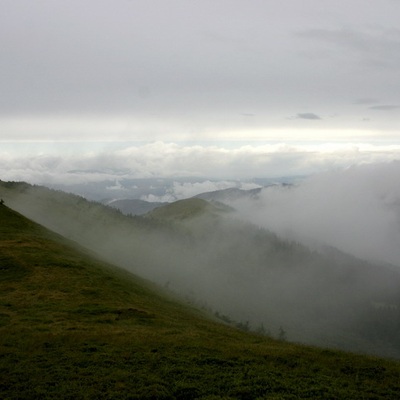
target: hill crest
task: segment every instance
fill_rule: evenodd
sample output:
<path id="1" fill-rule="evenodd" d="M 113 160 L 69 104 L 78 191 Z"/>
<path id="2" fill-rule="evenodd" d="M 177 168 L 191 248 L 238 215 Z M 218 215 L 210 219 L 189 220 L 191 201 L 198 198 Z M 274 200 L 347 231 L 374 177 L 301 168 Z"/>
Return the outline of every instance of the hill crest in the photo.
<path id="1" fill-rule="evenodd" d="M 221 203 L 215 202 L 211 202 L 198 198 L 188 198 L 190 199 L 178 200 L 178 201 L 161 206 L 154 209 L 145 216 L 149 218 L 164 220 L 185 220 L 195 218 L 204 215 L 221 215 L 232 210 L 231 208 Z"/>

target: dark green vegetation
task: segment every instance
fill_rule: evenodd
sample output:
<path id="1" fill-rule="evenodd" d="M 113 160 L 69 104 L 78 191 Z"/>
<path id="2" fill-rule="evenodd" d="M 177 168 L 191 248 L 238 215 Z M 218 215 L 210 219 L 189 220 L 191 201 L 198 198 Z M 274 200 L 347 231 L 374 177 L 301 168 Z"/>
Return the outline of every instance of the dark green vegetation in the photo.
<path id="1" fill-rule="evenodd" d="M 168 297 L 144 281 L 94 258 L 86 251 L 57 235 L 50 232 L 1 204 L 0 209 L 0 398 L 5 399 L 300 399 L 398 399 L 400 395 L 400 365 L 392 361 L 300 346 L 248 333 L 211 321 L 199 312 Z"/>
<path id="2" fill-rule="evenodd" d="M 223 321 L 235 321 L 244 329 L 266 333 L 274 337 L 283 337 L 292 341 L 400 359 L 400 275 L 397 269 L 382 265 L 373 265 L 330 248 L 318 253 L 298 244 L 283 240 L 272 233 L 235 219 L 232 210 L 218 203 L 214 205 L 201 199 L 191 199 L 174 203 L 155 210 L 143 217 L 128 217 L 115 210 L 73 195 L 23 183 L 0 182 L 0 196 L 6 204 L 37 222 L 93 251 L 101 258 L 170 289 L 182 296 L 215 313 Z"/>

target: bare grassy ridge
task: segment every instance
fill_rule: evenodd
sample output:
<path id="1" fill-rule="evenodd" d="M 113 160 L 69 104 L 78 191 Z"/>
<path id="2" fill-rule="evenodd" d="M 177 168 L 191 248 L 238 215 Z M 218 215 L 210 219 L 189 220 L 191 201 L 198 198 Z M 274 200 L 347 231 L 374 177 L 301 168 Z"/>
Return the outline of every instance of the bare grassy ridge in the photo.
<path id="1" fill-rule="evenodd" d="M 44 229 L 4 206 L 0 206 L 0 398 L 5 399 L 300 399 L 396 399 L 400 398 L 400 366 L 398 362 L 340 352 L 295 345 L 243 332 L 208 319 L 198 311 L 177 302 L 140 279 L 93 258 L 84 250 L 75 248 L 70 242 Z"/>

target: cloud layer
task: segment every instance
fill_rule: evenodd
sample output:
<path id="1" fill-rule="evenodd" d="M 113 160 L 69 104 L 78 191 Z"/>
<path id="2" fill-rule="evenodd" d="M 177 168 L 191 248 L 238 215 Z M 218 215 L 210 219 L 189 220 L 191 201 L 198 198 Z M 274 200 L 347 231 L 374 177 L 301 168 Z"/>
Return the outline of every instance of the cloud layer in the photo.
<path id="1" fill-rule="evenodd" d="M 319 115 L 318 128 L 325 131 L 324 141 L 336 140 L 338 135 L 352 141 L 355 133 L 364 139 L 373 134 L 377 140 L 385 136 L 397 141 L 400 117 L 396 109 L 398 102 L 398 67 L 400 59 L 400 34 L 398 29 L 399 1 L 383 0 L 378 3 L 355 0 L 351 2 L 321 2 L 317 0 L 273 2 L 253 0 L 248 4 L 238 0 L 189 2 L 181 0 L 118 1 L 97 0 L 58 2 L 44 0 L 38 3 L 27 0 L 3 0 L 0 5 L 0 85 L 3 95 L 0 100 L 0 128 L 3 140 L 164 140 L 233 139 L 300 140 L 321 135 L 315 127 Z M 356 99 L 376 99 L 375 111 L 362 102 L 355 105 Z M 392 110 L 389 118 L 376 110 L 388 110 Z"/>
<path id="2" fill-rule="evenodd" d="M 400 173 L 400 160 L 388 163 L 372 164 L 349 168 L 340 172 L 330 172 L 316 175 L 295 187 L 287 188 L 277 187 L 264 189 L 258 202 L 253 204 L 247 202 L 235 204 L 244 217 L 275 232 L 282 236 L 301 241 L 313 246 L 330 245 L 361 258 L 372 260 L 381 260 L 400 266 L 400 188 L 398 184 Z"/>
<path id="3" fill-rule="evenodd" d="M 273 144 L 217 146 L 213 145 L 196 145 L 156 142 L 145 144 L 103 144 L 103 146 L 75 143 L 52 145 L 48 148 L 39 146 L 31 147 L 27 144 L 9 144 L 5 150 L 0 149 L 0 180 L 20 180 L 41 184 L 66 184 L 92 182 L 108 180 L 140 178 L 177 177 L 198 177 L 215 180 L 247 180 L 255 178 L 271 178 L 275 177 L 309 175 L 318 172 L 345 168 L 354 165 L 392 160 L 400 157 L 400 147 L 395 145 L 331 144 L 321 143 L 297 145 L 281 143 Z"/>

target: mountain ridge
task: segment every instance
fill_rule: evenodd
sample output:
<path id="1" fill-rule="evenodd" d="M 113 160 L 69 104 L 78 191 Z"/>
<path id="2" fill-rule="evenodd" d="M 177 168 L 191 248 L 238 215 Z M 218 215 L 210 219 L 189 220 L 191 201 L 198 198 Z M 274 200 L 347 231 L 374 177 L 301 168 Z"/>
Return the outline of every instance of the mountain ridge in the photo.
<path id="1" fill-rule="evenodd" d="M 206 192 L 190 197 L 186 199 L 196 198 L 206 200 L 210 202 L 223 203 L 228 205 L 233 201 L 245 199 L 256 199 L 264 187 L 259 188 L 245 190 L 237 188 L 230 188 Z M 119 199 L 105 202 L 106 205 L 116 208 L 126 215 L 143 215 L 150 212 L 156 208 L 162 207 L 180 200 L 185 200 L 185 199 L 176 200 L 173 202 L 151 202 L 139 199 L 129 198 L 124 199 Z M 289 185 L 281 184 L 285 187 Z M 268 185 L 272 187 L 276 185 Z"/>

